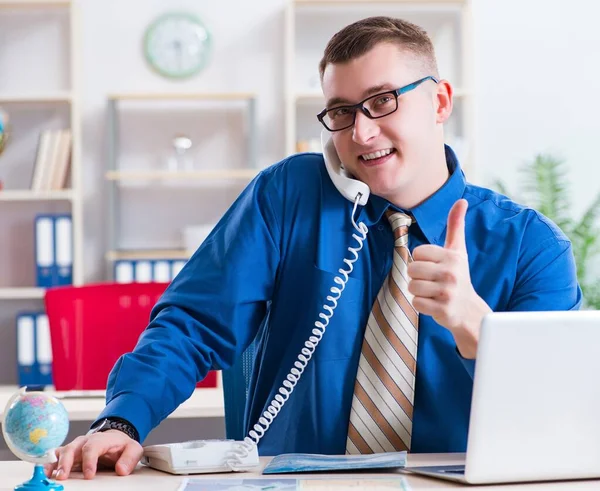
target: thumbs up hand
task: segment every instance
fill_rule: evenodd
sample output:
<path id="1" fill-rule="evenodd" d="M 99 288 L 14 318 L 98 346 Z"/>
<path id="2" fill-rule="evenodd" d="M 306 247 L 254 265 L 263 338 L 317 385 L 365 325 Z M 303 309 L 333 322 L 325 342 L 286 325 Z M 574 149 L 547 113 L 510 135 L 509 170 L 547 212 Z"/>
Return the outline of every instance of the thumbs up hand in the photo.
<path id="1" fill-rule="evenodd" d="M 452 207 L 448 216 L 446 239 L 443 247 L 429 244 L 416 247 L 413 252 L 413 261 L 408 267 L 409 282 L 408 290 L 414 296 L 412 304 L 419 313 L 432 316 L 436 322 L 449 330 L 453 335 L 460 353 L 464 358 L 475 358 L 481 320 L 491 309 L 475 291 L 471 282 L 465 236 L 465 220 L 468 204 L 466 200 L 460 199 Z"/>

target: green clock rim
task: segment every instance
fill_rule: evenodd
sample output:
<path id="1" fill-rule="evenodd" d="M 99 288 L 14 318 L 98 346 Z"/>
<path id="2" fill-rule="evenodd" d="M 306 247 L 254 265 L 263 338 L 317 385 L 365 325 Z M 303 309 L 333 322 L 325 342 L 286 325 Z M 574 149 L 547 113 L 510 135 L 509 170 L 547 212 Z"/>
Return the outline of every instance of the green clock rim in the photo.
<path id="1" fill-rule="evenodd" d="M 199 17 L 189 12 L 174 11 L 159 15 L 145 30 L 143 45 L 144 54 L 147 62 L 155 72 L 163 76 L 173 79 L 180 79 L 187 78 L 200 72 L 204 69 L 208 62 L 212 48 L 212 34 Z M 205 29 L 207 36 L 207 55 L 200 64 L 184 72 L 174 73 L 160 69 L 156 64 L 154 57 L 149 53 L 149 38 L 160 24 L 166 20 L 174 18 L 189 20 Z"/>

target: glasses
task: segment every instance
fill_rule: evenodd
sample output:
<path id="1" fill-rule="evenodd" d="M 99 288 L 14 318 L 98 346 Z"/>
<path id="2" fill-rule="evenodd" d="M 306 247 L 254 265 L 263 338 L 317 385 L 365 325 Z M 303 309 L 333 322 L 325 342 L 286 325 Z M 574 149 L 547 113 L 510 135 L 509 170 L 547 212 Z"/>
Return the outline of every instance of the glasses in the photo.
<path id="1" fill-rule="evenodd" d="M 414 89 L 427 80 L 433 80 L 437 85 L 438 81 L 434 76 L 427 76 L 410 84 L 394 90 L 384 92 L 371 96 L 356 104 L 340 106 L 322 110 L 317 116 L 318 119 L 326 129 L 332 132 L 344 130 L 354 125 L 358 109 L 370 119 L 376 119 L 384 117 L 395 112 L 398 108 L 398 97 Z"/>

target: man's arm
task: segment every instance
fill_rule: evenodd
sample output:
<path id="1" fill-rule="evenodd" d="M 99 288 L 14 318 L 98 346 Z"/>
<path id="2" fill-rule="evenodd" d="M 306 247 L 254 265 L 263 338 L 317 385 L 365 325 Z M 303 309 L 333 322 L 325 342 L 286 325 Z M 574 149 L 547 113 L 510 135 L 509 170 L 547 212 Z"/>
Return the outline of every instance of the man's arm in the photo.
<path id="1" fill-rule="evenodd" d="M 506 310 L 511 311 L 554 311 L 577 310 L 582 304 L 582 293 L 578 283 L 576 266 L 570 241 L 565 238 L 558 238 L 553 236 L 522 251 L 519 261 L 519 273 L 516 279 L 514 288 Z M 463 364 L 473 378 L 476 360 L 461 357 Z"/>
<path id="2" fill-rule="evenodd" d="M 135 427 L 142 443 L 149 432 L 191 395 L 197 382 L 205 377 L 210 369 L 227 369 L 251 342 L 266 312 L 267 301 L 271 298 L 279 261 L 279 238 L 280 232 L 277 210 L 277 196 L 268 176 L 263 174 L 255 179 L 241 195 L 168 288 L 152 311 L 149 325 L 142 334 L 134 350 L 119 359 L 109 376 L 107 394 L 107 405 L 96 421 L 112 416 L 123 418 Z"/>
<path id="3" fill-rule="evenodd" d="M 521 265 L 521 274 L 517 277 L 514 289 L 507 307 L 507 311 L 553 311 L 576 310 L 582 305 L 582 293 L 577 280 L 577 271 L 570 241 L 565 238 L 552 237 L 546 239 L 530 250 L 524 250 L 519 261 Z"/>

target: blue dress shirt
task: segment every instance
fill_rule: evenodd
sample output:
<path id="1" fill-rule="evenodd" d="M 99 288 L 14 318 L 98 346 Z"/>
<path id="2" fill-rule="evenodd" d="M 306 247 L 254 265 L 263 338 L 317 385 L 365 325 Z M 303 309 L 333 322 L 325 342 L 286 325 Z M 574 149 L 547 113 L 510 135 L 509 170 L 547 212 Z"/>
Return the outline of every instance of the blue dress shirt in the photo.
<path id="1" fill-rule="evenodd" d="M 258 355 L 246 406 L 246 429 L 254 425 L 283 382 L 319 317 L 344 258 L 351 257 L 347 247 L 356 247 L 351 220 L 353 204 L 344 198 L 331 183 L 320 154 L 298 154 L 262 171 L 244 190 L 154 307 L 148 328 L 143 332 L 134 351 L 121 357 L 110 374 L 107 395 L 107 405 L 100 417 L 117 416 L 132 422 L 143 441 L 149 432 L 192 394 L 196 384 L 211 369 L 228 369 L 258 334 Z M 410 227 L 410 250 L 423 243 L 444 245 L 448 212 L 457 199 L 465 198 L 469 204 L 465 227 L 472 285 L 493 311 L 571 310 L 580 307 L 581 297 L 570 242 L 560 229 L 544 216 L 490 190 L 468 184 L 451 148 L 445 147 L 450 177 L 439 191 L 411 211 L 417 222 Z M 384 213 L 391 204 L 373 194 L 358 216 L 370 230 L 323 338 L 295 390 L 259 444 L 261 456 L 292 452 L 344 454 L 350 409 L 365 326 L 371 306 L 392 264 L 393 235 Z M 466 445 L 475 361 L 461 358 L 451 333 L 427 315 L 420 315 L 412 442 L 411 452 L 464 452 Z"/>

